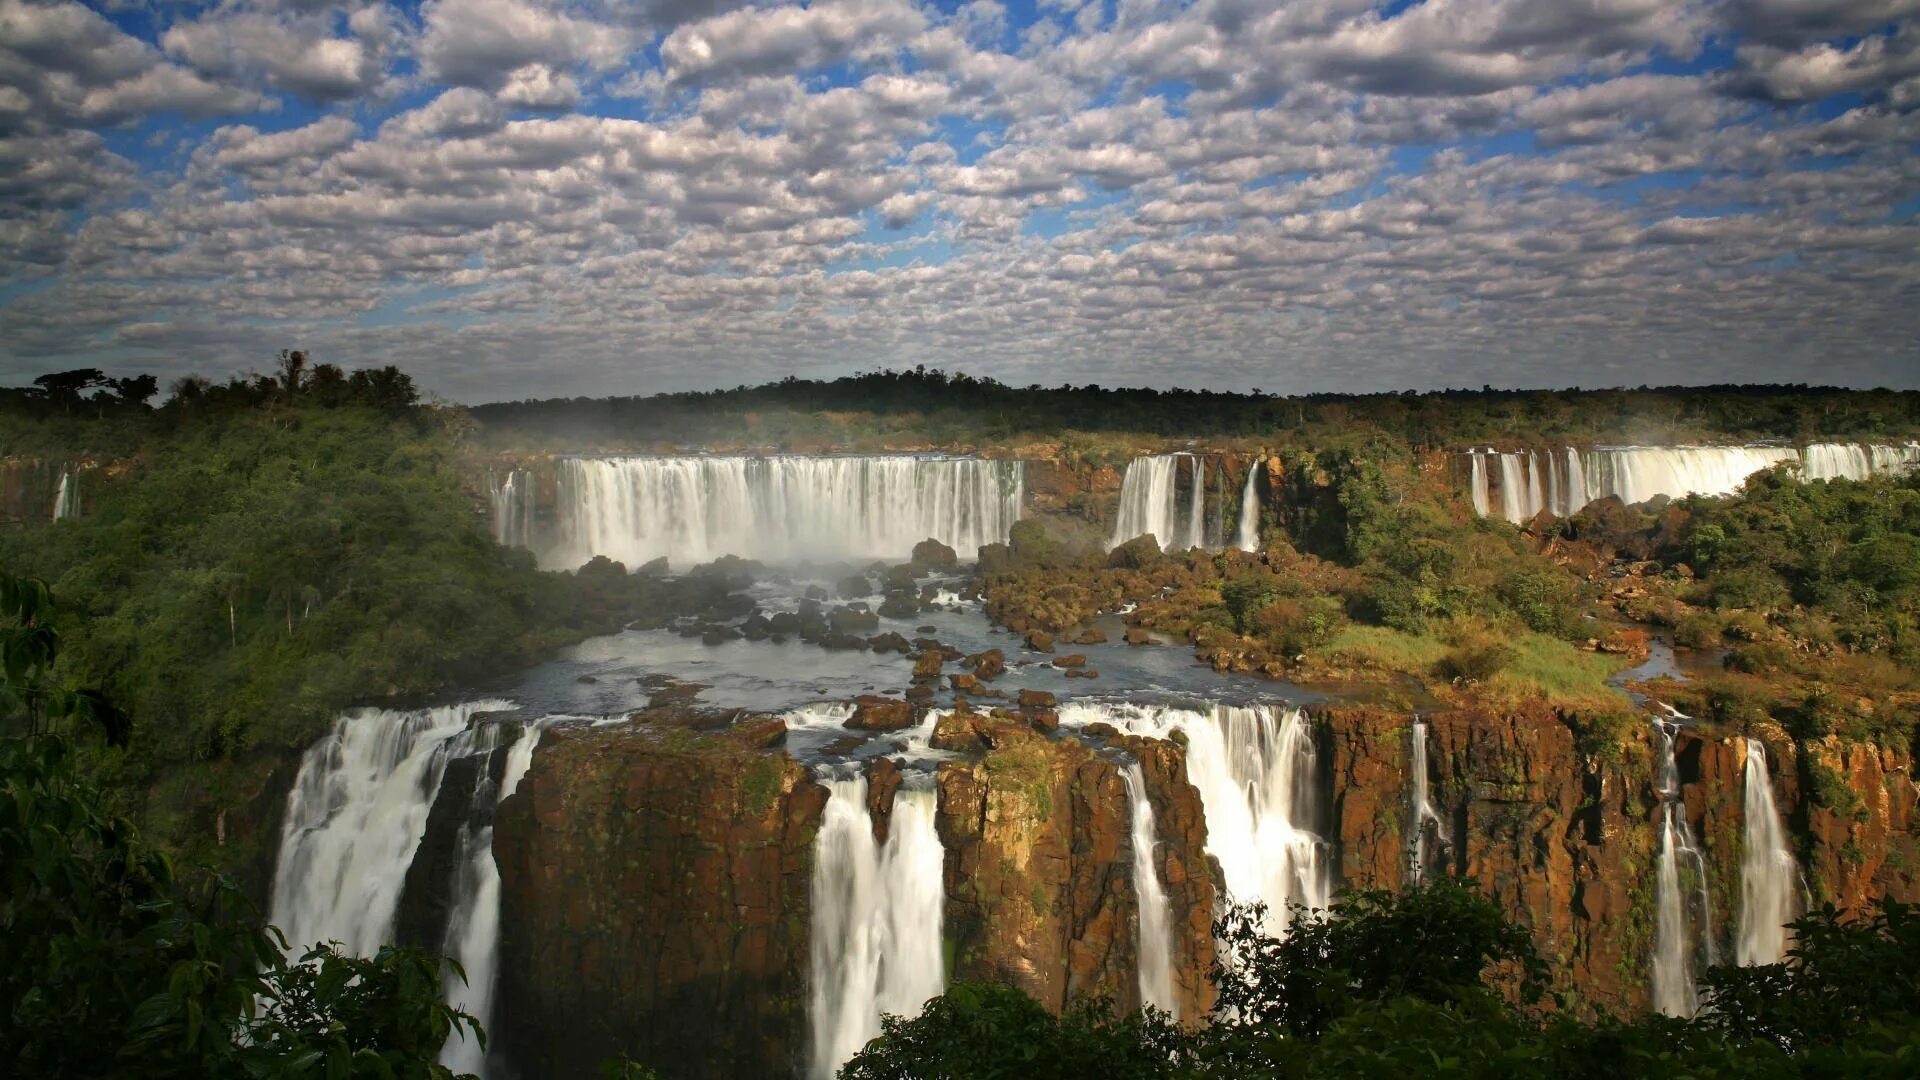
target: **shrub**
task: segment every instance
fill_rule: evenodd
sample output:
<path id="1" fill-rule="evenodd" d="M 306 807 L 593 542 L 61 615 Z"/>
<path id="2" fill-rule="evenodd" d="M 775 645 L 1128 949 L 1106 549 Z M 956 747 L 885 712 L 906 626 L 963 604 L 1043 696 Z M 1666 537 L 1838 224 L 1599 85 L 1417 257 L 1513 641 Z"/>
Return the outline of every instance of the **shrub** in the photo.
<path id="1" fill-rule="evenodd" d="M 1720 618 L 1711 612 L 1692 612 L 1681 617 L 1675 625 L 1673 636 L 1675 645 L 1688 648 L 1711 648 L 1719 645 L 1722 639 Z"/>

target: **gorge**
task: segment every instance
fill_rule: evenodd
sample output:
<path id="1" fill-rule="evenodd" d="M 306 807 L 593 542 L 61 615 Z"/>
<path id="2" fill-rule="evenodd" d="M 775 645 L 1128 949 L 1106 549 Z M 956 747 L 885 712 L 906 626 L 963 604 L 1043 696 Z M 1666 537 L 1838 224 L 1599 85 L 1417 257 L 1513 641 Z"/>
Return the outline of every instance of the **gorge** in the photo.
<path id="1" fill-rule="evenodd" d="M 1308 439 L 1035 438 L 794 451 L 717 438 L 709 451 L 476 444 L 443 459 L 475 537 L 427 553 L 409 581 L 453 572 L 471 550 L 518 570 L 480 594 L 593 612 L 523 662 L 498 654 L 429 688 L 391 678 L 279 757 L 263 749 L 227 787 L 186 793 L 176 815 L 259 873 L 269 919 L 298 944 L 332 941 L 363 957 L 392 942 L 452 957 L 440 994 L 484 1023 L 489 1039 L 449 1038 L 441 1062 L 495 1080 L 579 1076 L 624 1059 L 668 1077 L 833 1076 L 883 1030 L 957 987 L 1011 986 L 1052 1015 L 1096 999 L 1120 1015 L 1148 1006 L 1193 1029 L 1215 1017 L 1216 919 L 1235 905 L 1263 904 L 1262 931 L 1285 938 L 1352 894 L 1458 881 L 1488 899 L 1545 956 L 1556 1007 L 1578 1017 L 1697 1014 L 1710 966 L 1777 964 L 1793 943 L 1786 924 L 1820 905 L 1920 898 L 1910 687 L 1896 662 L 1904 623 L 1784 579 L 1778 601 L 1729 560 L 1772 504 L 1852 522 L 1908 496 L 1905 452 L 1868 442 L 1503 452 L 1342 436 L 1327 426 Z M 213 643 L 296 641 L 329 598 L 373 592 L 350 547 L 339 583 L 210 576 L 191 607 Z M 110 529 L 136 491 L 128 464 L 102 461 L 70 515 L 45 520 L 59 467 L 21 465 L 16 488 L 52 538 Z M 1844 556 L 1890 542 L 1869 536 L 1763 548 L 1844 553 L 1823 563 L 1893 596 L 1904 580 Z M 1645 499 L 1734 489 L 1737 497 L 1652 513 Z M 357 662 L 438 642 L 416 633 L 355 653 Z M 439 632 L 449 640 L 488 609 L 455 607 Z M 1787 477 L 1736 476 L 1791 457 L 1802 467 Z"/>

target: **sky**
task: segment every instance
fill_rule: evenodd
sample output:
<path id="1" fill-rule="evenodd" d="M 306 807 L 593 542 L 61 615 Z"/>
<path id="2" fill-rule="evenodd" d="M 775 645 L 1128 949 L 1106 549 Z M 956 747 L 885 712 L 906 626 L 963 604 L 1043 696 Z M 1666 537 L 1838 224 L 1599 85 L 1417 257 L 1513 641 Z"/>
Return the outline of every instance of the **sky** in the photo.
<path id="1" fill-rule="evenodd" d="M 174 377 L 268 368 L 282 347 L 348 367 L 394 363 L 449 401 L 650 393 L 925 364 L 1009 381 L 1306 392 L 1753 382 L 1920 386 L 1920 0 L 973 0 L 821 0 L 808 4 L 719 0 L 103 0 L 0 0 L 0 384 L 78 365 Z"/>

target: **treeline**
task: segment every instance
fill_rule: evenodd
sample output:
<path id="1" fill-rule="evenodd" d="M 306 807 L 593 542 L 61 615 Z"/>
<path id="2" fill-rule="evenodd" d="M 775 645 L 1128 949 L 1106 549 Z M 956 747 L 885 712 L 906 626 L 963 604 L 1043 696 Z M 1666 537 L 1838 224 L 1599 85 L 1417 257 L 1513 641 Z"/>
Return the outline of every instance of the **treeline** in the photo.
<path id="1" fill-rule="evenodd" d="M 1459 390 L 1358 395 L 1321 394 L 1287 397 L 1180 389 L 1012 386 L 991 379 L 922 368 L 872 372 L 829 380 L 786 379 L 766 385 L 641 397 L 549 399 L 479 405 L 470 410 L 480 422 L 502 433 L 565 448 L 596 444 L 679 443 L 762 438 L 859 437 L 899 432 L 964 442 L 1073 431 L 1218 438 L 1267 437 L 1361 424 L 1375 426 L 1419 448 L 1486 443 L 1509 445 L 1603 441 L 1671 442 L 1713 437 L 1762 439 L 1907 438 L 1920 432 L 1920 392 L 1796 386 L 1719 386 L 1586 390 Z M 853 413 L 868 417 L 821 424 L 819 418 Z"/>

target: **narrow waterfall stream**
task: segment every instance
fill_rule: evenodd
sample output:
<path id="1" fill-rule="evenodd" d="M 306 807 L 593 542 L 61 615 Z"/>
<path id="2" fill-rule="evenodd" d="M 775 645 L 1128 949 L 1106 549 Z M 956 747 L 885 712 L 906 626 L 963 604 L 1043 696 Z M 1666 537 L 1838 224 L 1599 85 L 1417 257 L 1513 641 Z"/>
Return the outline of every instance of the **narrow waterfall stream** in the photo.
<path id="1" fill-rule="evenodd" d="M 1430 844 L 1446 845 L 1445 825 L 1431 802 L 1427 739 L 1428 731 L 1425 721 L 1417 719 L 1412 724 L 1409 771 L 1410 775 L 1410 806 L 1412 818 L 1408 846 L 1408 878 L 1413 884 L 1422 881 L 1428 871 Z"/>
<path id="2" fill-rule="evenodd" d="M 1140 764 L 1132 763 L 1121 771 L 1131 809 L 1131 842 L 1133 865 L 1133 880 L 1138 906 L 1138 979 L 1141 1001 L 1177 1015 L 1177 1001 L 1174 994 L 1172 967 L 1173 962 L 1172 921 L 1168 898 L 1159 876 L 1154 815 Z"/>
<path id="3" fill-rule="evenodd" d="M 1712 909 L 1705 863 L 1686 819 L 1686 807 L 1682 800 L 1674 742 L 1678 727 L 1669 721 L 1655 721 L 1660 743 L 1655 785 L 1661 801 L 1662 827 L 1656 882 L 1656 935 L 1653 959 L 1652 994 L 1655 1010 L 1673 1017 L 1693 1016 L 1699 1005 L 1695 979 L 1696 941 L 1704 941 L 1709 964 L 1714 961 L 1711 932 L 1707 924 Z"/>
<path id="4" fill-rule="evenodd" d="M 488 810 L 481 822 L 463 821 L 459 837 L 460 855 L 453 894 L 457 901 L 444 938 L 443 952 L 458 961 L 465 974 L 464 982 L 449 971 L 445 979 L 444 1000 L 465 1009 L 490 1031 L 499 945 L 501 879 L 493 850 L 492 808 L 514 793 L 529 767 L 545 722 L 523 725 L 508 751 L 502 777 L 496 787 L 487 769 L 478 770 L 474 807 Z M 486 1074 L 485 1054 L 478 1042 L 456 1030 L 442 1051 L 441 1062 L 458 1073 Z"/>
<path id="5" fill-rule="evenodd" d="M 59 476 L 52 513 L 52 520 L 57 521 L 74 516 L 78 508 L 78 495 L 77 486 L 71 470 L 62 470 Z"/>
<path id="6" fill-rule="evenodd" d="M 1219 861 L 1233 903 L 1264 902 L 1267 906 L 1267 932 L 1284 934 L 1294 903 L 1313 910 L 1328 906 L 1332 888 L 1330 845 L 1314 832 L 1320 800 L 1317 754 L 1305 716 L 1296 709 L 1265 705 L 1241 706 L 1213 705 L 1204 710 L 1116 703 L 1067 703 L 1059 709 L 1062 725 L 1080 725 L 1102 721 L 1134 734 L 1168 739 L 1176 729 L 1185 733 L 1188 777 L 1200 793 L 1207 824 L 1207 851 Z"/>
<path id="7" fill-rule="evenodd" d="M 1257 481 L 1262 465 L 1256 461 L 1250 465 L 1242 494 L 1235 544 L 1239 550 L 1252 552 L 1260 549 L 1260 503 L 1258 495 Z"/>
<path id="8" fill-rule="evenodd" d="M 811 1075 L 826 1080 L 879 1032 L 882 1014 L 916 1015 L 926 1001 L 945 990 L 945 975 L 942 937 L 944 852 L 935 828 L 936 794 L 932 789 L 903 785 L 896 794 L 886 843 L 876 842 L 867 804 L 868 785 L 864 776 L 825 778 L 830 794 L 815 841 L 812 877 L 812 925 L 809 1017 L 812 1035 Z"/>
<path id="9" fill-rule="evenodd" d="M 1764 746 L 1756 739 L 1746 739 L 1744 791 L 1744 824 L 1740 920 L 1736 948 L 1736 962 L 1744 967 L 1777 963 L 1784 957 L 1788 944 L 1786 924 L 1797 916 L 1799 904 L 1799 871 L 1774 801 Z"/>

